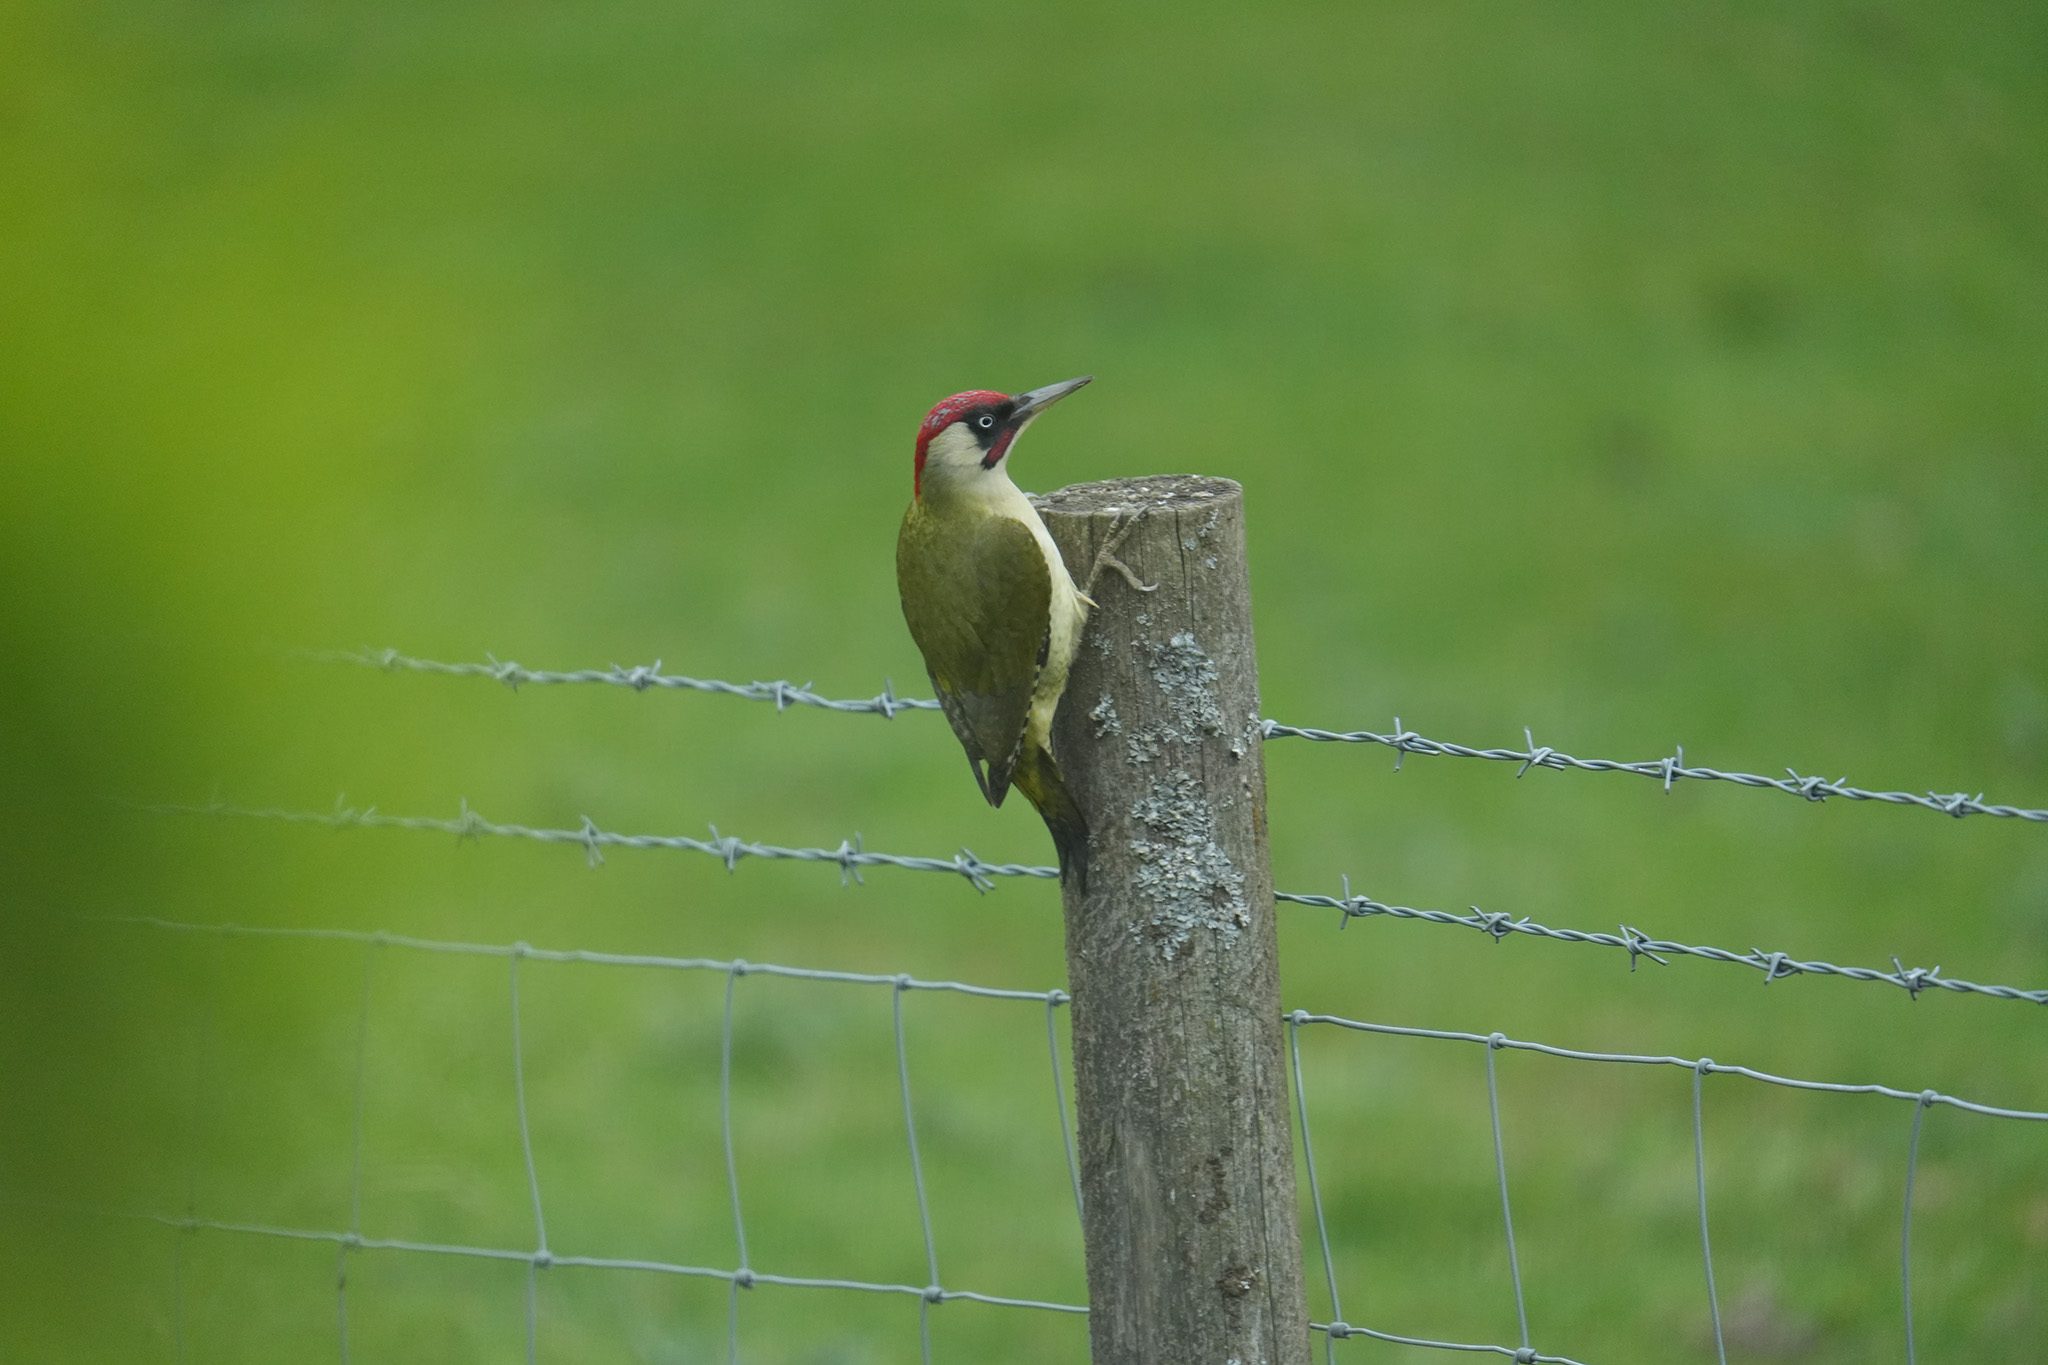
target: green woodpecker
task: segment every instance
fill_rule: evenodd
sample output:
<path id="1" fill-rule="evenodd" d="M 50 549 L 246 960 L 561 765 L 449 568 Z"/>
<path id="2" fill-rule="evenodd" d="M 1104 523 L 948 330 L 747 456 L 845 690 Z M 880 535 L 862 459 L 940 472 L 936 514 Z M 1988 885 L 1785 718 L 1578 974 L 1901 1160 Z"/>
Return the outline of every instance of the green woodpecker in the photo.
<path id="1" fill-rule="evenodd" d="M 1092 602 L 1077 588 L 1036 509 L 1006 473 L 1006 458 L 1018 437 L 1043 410 L 1091 381 L 1085 376 L 1014 395 L 972 390 L 943 399 L 926 417 L 916 437 L 914 495 L 898 535 L 897 570 L 903 613 L 940 701 L 987 802 L 998 807 L 1013 784 L 1035 805 L 1053 837 L 1062 872 L 1085 888 L 1088 832 L 1083 818 L 1065 786 L 1049 746 L 1052 721 Z"/>

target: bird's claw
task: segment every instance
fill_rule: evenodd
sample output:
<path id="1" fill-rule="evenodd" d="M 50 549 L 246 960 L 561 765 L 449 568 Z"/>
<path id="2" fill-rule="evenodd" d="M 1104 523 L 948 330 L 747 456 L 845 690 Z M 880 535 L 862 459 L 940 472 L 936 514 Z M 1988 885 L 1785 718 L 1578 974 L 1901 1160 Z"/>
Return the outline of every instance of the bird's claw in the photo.
<path id="1" fill-rule="evenodd" d="M 1106 550 L 1097 554 L 1096 573 L 1105 568 L 1114 570 L 1136 591 L 1149 594 L 1158 591 L 1159 584 L 1145 584 L 1130 567 Z M 1094 578 L 1091 574 L 1091 585 Z"/>
<path id="2" fill-rule="evenodd" d="M 1157 591 L 1159 584 L 1145 584 L 1130 567 L 1117 557 L 1116 552 L 1142 515 L 1134 516 L 1126 523 L 1123 511 L 1113 517 L 1108 537 L 1095 557 L 1083 596 L 1090 597 L 1096 583 L 1105 569 L 1111 569 L 1118 573 L 1130 587 L 1139 592 L 1148 594 Z"/>

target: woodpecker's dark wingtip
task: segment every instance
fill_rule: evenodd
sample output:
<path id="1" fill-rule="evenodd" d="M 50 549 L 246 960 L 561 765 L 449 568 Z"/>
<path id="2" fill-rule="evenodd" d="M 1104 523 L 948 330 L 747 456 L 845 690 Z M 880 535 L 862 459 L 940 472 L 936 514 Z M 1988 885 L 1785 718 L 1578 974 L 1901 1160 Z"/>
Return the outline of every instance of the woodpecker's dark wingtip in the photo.
<path id="1" fill-rule="evenodd" d="M 1087 892 L 1088 874 L 1088 834 L 1084 825 L 1057 820 L 1041 812 L 1055 845 L 1062 882 L 1072 881 L 1077 891 L 1084 896 Z"/>
<path id="2" fill-rule="evenodd" d="M 1088 877 L 1089 830 L 1082 814 L 1067 789 L 1050 752 L 1033 745 L 1020 758 L 1013 781 L 1037 809 L 1054 842 L 1063 883 L 1071 880 L 1077 891 L 1086 894 Z"/>

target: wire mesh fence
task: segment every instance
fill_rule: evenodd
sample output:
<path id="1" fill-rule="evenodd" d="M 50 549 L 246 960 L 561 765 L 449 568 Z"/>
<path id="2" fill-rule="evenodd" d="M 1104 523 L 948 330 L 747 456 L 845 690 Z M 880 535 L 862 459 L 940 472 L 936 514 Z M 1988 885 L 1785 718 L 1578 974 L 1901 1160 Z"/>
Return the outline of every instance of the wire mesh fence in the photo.
<path id="1" fill-rule="evenodd" d="M 1917 1357 L 1913 1326 L 1912 1239 L 1914 1196 L 1923 1120 L 1929 1108 L 1944 1106 L 1992 1118 L 2027 1123 L 2048 1122 L 2048 1112 L 1993 1106 L 1928 1089 L 1916 1092 L 1881 1084 L 1828 1082 L 1793 1078 L 1706 1058 L 1587 1051 L 1491 1034 L 1389 1025 L 1297 1010 L 1286 1015 L 1298 1108 L 1297 1112 L 1315 1224 L 1335 1320 L 1315 1326 L 1329 1343 L 1355 1336 L 1408 1345 L 1456 1351 L 1492 1352 L 1520 1361 L 1540 1361 L 1579 1365 L 1568 1357 L 1545 1354 L 1532 1347 L 1526 1300 L 1515 1239 L 1495 1056 L 1502 1050 L 1522 1051 L 1578 1062 L 1625 1066 L 1678 1067 L 1692 1072 L 1691 1121 L 1705 1305 L 1717 1359 L 1725 1364 L 1728 1358 L 1710 1236 L 1703 1115 L 1703 1081 L 1710 1075 L 1726 1075 L 1787 1089 L 1835 1095 L 1874 1095 L 1910 1103 L 1909 1136 L 1901 1181 L 1903 1212 L 1900 1222 L 1900 1292 L 1906 1326 L 1904 1349 L 1909 1363 Z M 1338 1278 L 1315 1162 L 1307 1087 L 1302 1072 L 1299 1034 L 1307 1026 L 1325 1026 L 1363 1034 L 1476 1044 L 1484 1047 L 1485 1080 L 1506 1250 L 1520 1340 L 1516 1347 L 1446 1342 L 1393 1334 L 1343 1322 Z"/>
<path id="2" fill-rule="evenodd" d="M 943 1277 L 919 1145 L 918 1109 L 904 1027 L 906 999 L 937 992 L 979 1001 L 1034 1005 L 1032 1028 L 1043 1034 L 1046 1068 L 1037 1081 L 1054 1112 L 1077 1221 L 1082 1198 L 1062 1056 L 1063 989 L 1034 990 L 764 963 L 433 939 L 390 932 L 186 922 L 153 917 L 110 917 L 100 923 L 118 930 L 239 940 L 283 939 L 350 945 L 362 951 L 351 1068 L 348 1221 L 341 1227 L 296 1226 L 209 1216 L 203 1209 L 119 1211 L 113 1215 L 177 1231 L 332 1246 L 335 1342 L 340 1360 L 351 1360 L 350 1267 L 355 1258 L 380 1255 L 472 1259 L 517 1265 L 525 1274 L 522 1328 L 527 1360 L 537 1360 L 542 1323 L 539 1287 L 544 1274 L 575 1271 L 630 1272 L 718 1281 L 727 1287 L 725 1355 L 732 1362 L 744 1358 L 745 1290 L 808 1290 L 892 1296 L 916 1302 L 918 1358 L 933 1359 L 932 1314 L 953 1302 L 1038 1313 L 1086 1314 L 1086 1305 L 960 1287 Z M 1913 1195 L 1926 1113 L 1944 1107 L 2005 1121 L 2048 1124 L 2048 1112 L 1997 1106 L 1931 1089 L 1799 1079 L 1705 1058 L 1586 1051 L 1506 1036 L 1392 1025 L 1297 1009 L 1284 1014 L 1306 1196 L 1331 1316 L 1310 1323 L 1332 1362 L 1339 1342 L 1364 1340 L 1453 1353 L 1484 1353 L 1518 1361 L 1581 1365 L 1576 1358 L 1534 1346 L 1515 1236 L 1496 1056 L 1506 1050 L 1606 1066 L 1679 1068 L 1691 1073 L 1690 1104 L 1703 1301 L 1718 1360 L 1728 1360 L 1715 1277 L 1702 1118 L 1705 1079 L 1720 1076 L 1815 1094 L 1881 1096 L 1908 1105 L 1908 1138 L 1900 1174 L 1899 1295 L 1907 1319 L 1906 1355 L 1913 1360 Z M 528 1034 L 519 995 L 528 964 L 578 964 L 723 976 L 717 1120 L 736 1257 L 731 1264 L 696 1264 L 616 1254 L 551 1242 L 525 1083 Z M 1475 1045 L 1482 1049 L 1493 1159 L 1519 1339 L 1513 1344 L 1447 1340 L 1347 1318 L 1343 1285 L 1363 1272 L 1335 1257 L 1316 1144 L 1312 1090 L 1302 1061 L 1301 1036 L 1308 1029 Z M 784 1273 L 757 1265 L 749 1253 L 745 1196 L 734 1135 L 735 999 L 749 977 L 886 990 L 891 997 L 894 1076 L 902 1113 L 902 1136 L 927 1274 L 924 1284 Z M 372 1101 L 364 1070 L 374 976 L 388 953 L 445 954 L 501 960 L 506 966 L 503 1025 L 510 1035 L 514 1109 L 532 1237 L 527 1245 L 490 1245 L 430 1240 L 364 1225 L 364 1113 Z M 172 1326 L 181 1359 L 188 1353 L 182 1290 L 173 1303 Z"/>
<path id="3" fill-rule="evenodd" d="M 904 1020 L 906 998 L 930 994 L 1037 1007 L 1030 1027 L 1042 1033 L 1048 1070 L 1040 1081 L 1061 1135 L 1077 1215 L 1080 1197 L 1069 1105 L 1062 1079 L 1060 1016 L 1069 999 L 1064 990 L 1028 990 L 776 964 L 442 940 L 387 932 L 176 921 L 157 917 L 108 917 L 98 923 L 125 929 L 236 940 L 297 940 L 353 945 L 361 948 L 361 978 L 354 1038 L 347 1226 L 307 1227 L 209 1217 L 195 1206 L 182 1212 L 88 1209 L 189 1233 L 203 1232 L 334 1246 L 335 1318 L 340 1359 L 351 1360 L 349 1267 L 352 1258 L 379 1253 L 516 1263 L 525 1269 L 524 1335 L 527 1360 L 538 1359 L 540 1275 L 556 1271 L 624 1271 L 722 1281 L 728 1286 L 727 1355 L 741 1359 L 742 1290 L 817 1290 L 902 1297 L 917 1303 L 920 1358 L 931 1359 L 931 1313 L 955 1302 L 1056 1314 L 1084 1314 L 1086 1306 L 958 1287 L 943 1280 L 918 1138 L 917 1111 Z M 565 1247 L 550 1240 L 543 1187 L 536 1158 L 526 1079 L 528 1039 L 521 1006 L 521 976 L 535 962 L 717 974 L 724 977 L 717 1115 L 736 1261 L 725 1265 L 688 1264 Z M 745 1196 L 734 1135 L 735 1002 L 742 982 L 752 978 L 886 990 L 892 996 L 893 1068 L 900 1101 L 903 1137 L 927 1273 L 922 1284 L 782 1273 L 750 1258 Z M 510 1032 L 514 1111 L 531 1221 L 530 1245 L 453 1244 L 364 1227 L 364 1111 L 371 1102 L 365 1074 L 366 1043 L 371 1021 L 371 984 L 383 955 L 394 952 L 496 958 L 506 963 L 504 1025 Z M 188 1353 L 181 1294 L 172 1319 L 180 1359 Z"/>

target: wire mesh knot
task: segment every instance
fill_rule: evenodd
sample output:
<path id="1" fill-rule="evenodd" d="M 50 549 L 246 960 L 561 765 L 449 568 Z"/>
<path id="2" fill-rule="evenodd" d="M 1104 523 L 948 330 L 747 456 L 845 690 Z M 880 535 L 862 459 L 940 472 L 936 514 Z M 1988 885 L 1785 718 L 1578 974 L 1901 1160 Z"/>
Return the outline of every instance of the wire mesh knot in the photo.
<path id="1" fill-rule="evenodd" d="M 537 1269 L 546 1269 L 552 1267 L 555 1258 L 547 1248 L 543 1247 L 536 1250 L 529 1259 L 532 1266 Z"/>
<path id="2" fill-rule="evenodd" d="M 1328 1337 L 1334 1340 L 1344 1340 L 1358 1334 L 1358 1330 L 1347 1323 L 1340 1321 L 1329 1323 L 1325 1330 Z"/>
<path id="3" fill-rule="evenodd" d="M 749 1269 L 741 1268 L 732 1275 L 731 1282 L 737 1289 L 751 1289 L 756 1283 L 754 1272 Z"/>
<path id="4" fill-rule="evenodd" d="M 1488 1035 L 1486 1041 L 1490 1050 L 1500 1050 L 1507 1045 L 1508 1039 L 1504 1033 L 1496 1031 Z"/>
<path id="5" fill-rule="evenodd" d="M 1518 1365 L 1535 1365 L 1539 1358 L 1535 1348 L 1526 1346 L 1517 1349 L 1511 1359 Z"/>
<path id="6" fill-rule="evenodd" d="M 1694 1063 L 1692 1068 L 1697 1076 L 1703 1076 L 1713 1073 L 1716 1069 L 1715 1065 L 1711 1058 L 1702 1057 Z"/>
<path id="7" fill-rule="evenodd" d="M 921 1292 L 920 1297 L 927 1304 L 939 1304 L 944 1302 L 945 1292 L 937 1283 L 925 1287 Z"/>

